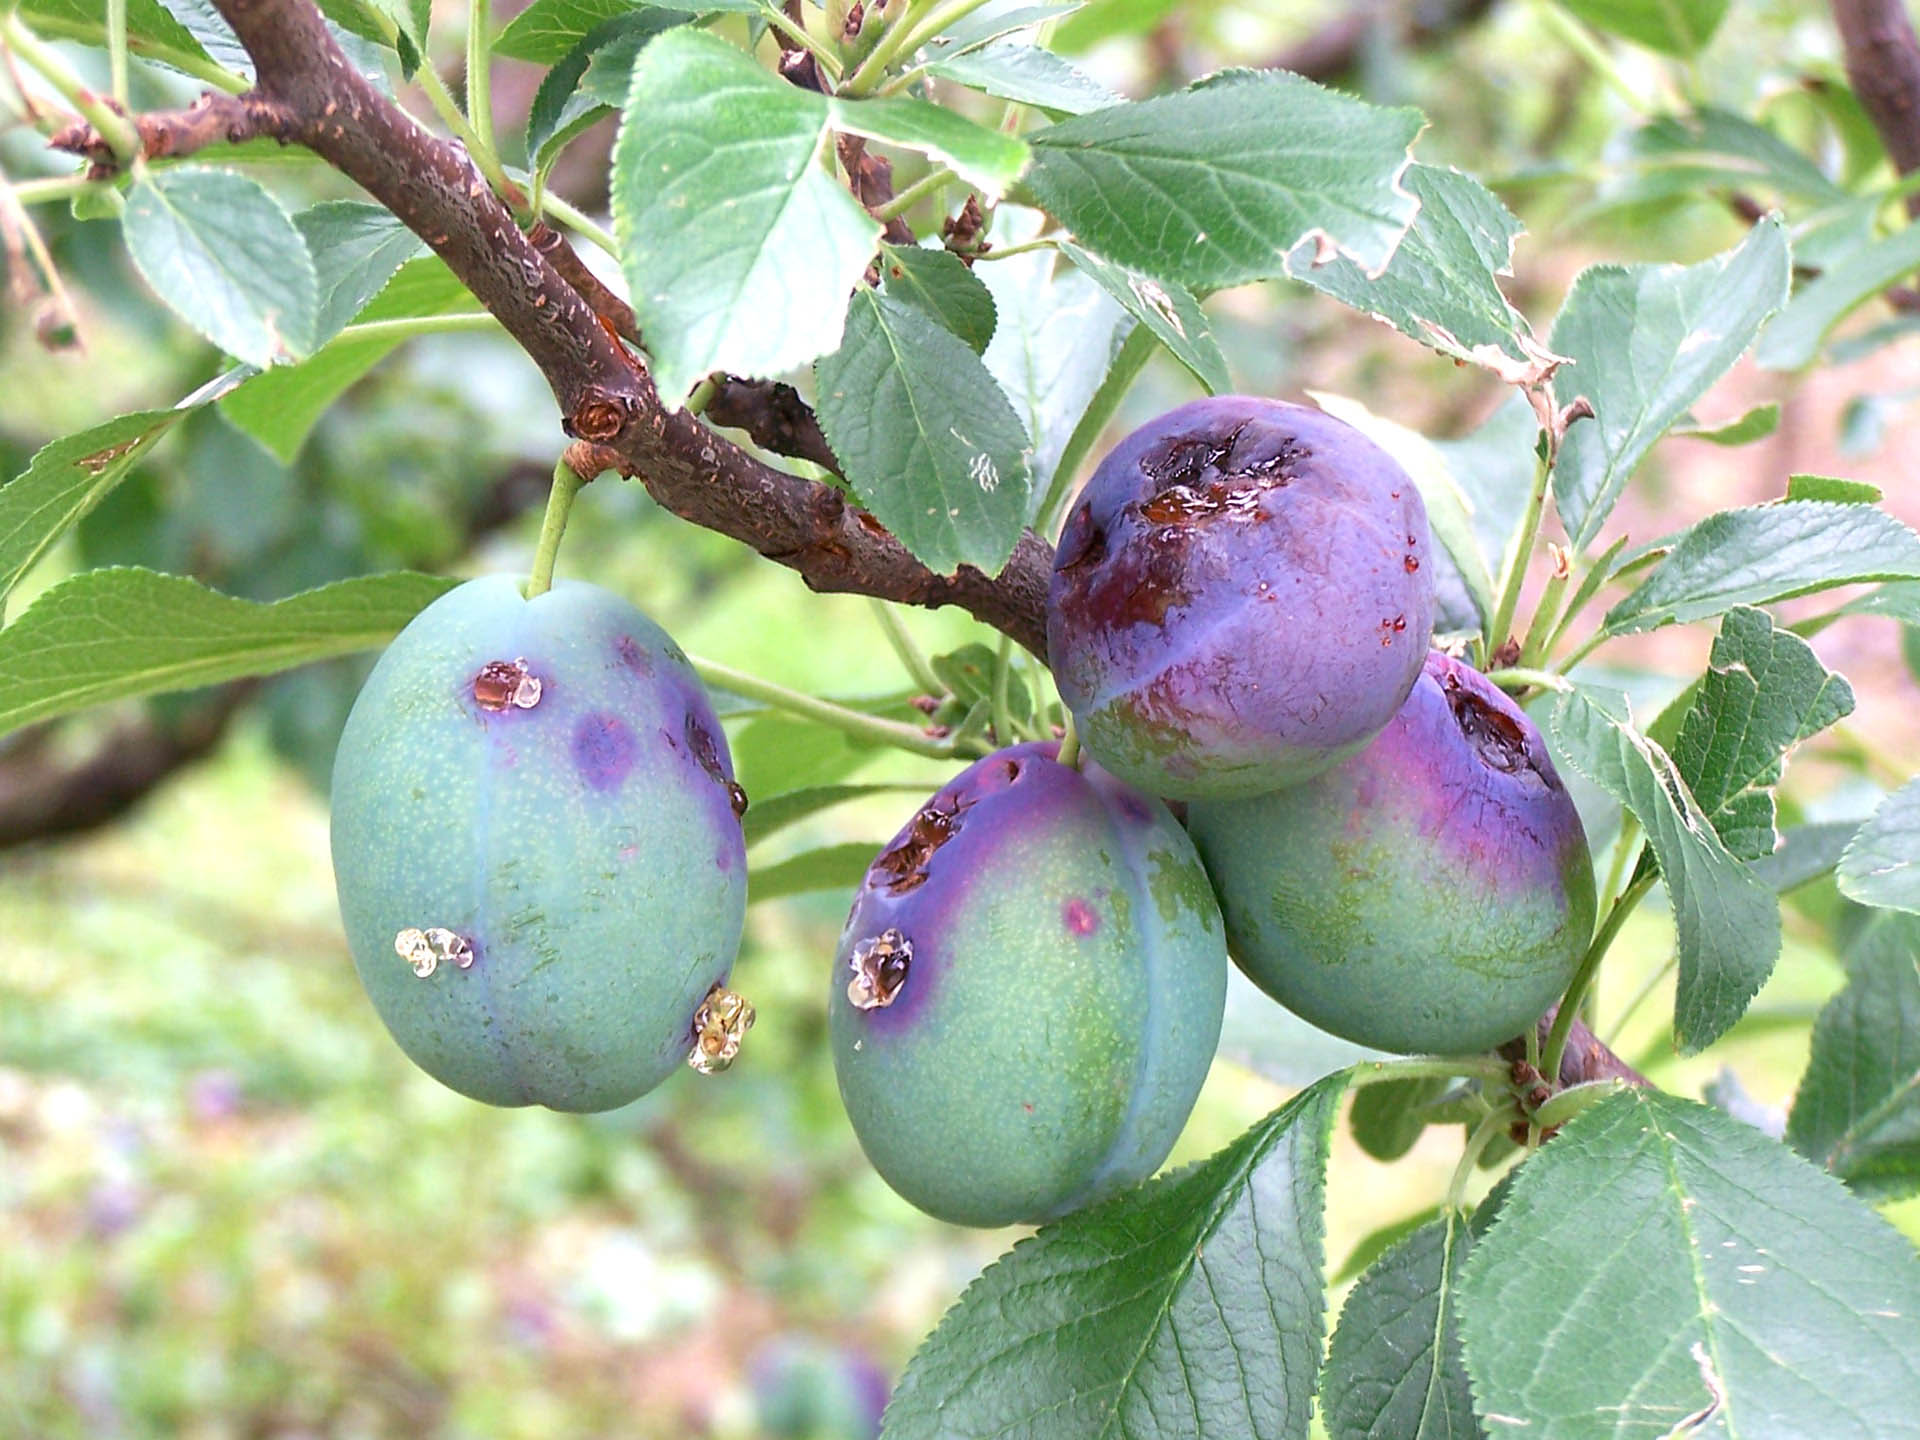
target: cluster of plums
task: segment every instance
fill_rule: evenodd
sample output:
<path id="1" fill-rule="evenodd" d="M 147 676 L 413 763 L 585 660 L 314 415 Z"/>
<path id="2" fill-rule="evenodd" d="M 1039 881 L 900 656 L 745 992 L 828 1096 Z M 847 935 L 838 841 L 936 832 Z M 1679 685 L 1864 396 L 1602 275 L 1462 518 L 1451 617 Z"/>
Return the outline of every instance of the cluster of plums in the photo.
<path id="1" fill-rule="evenodd" d="M 1051 1218 L 1136 1183 L 1161 1165 L 1191 1110 L 1219 1038 L 1229 953 L 1261 988 L 1313 1023 L 1357 1042 L 1399 1052 L 1477 1051 L 1522 1033 L 1563 990 L 1590 936 L 1595 896 L 1586 836 L 1534 726 L 1510 698 L 1469 667 L 1430 648 L 1432 580 L 1425 510 L 1406 473 L 1355 429 L 1320 412 L 1262 398 L 1222 397 L 1183 406 L 1139 429 L 1103 461 L 1069 517 L 1056 556 L 1047 617 L 1050 663 L 1090 760 L 1062 765 L 1055 743 L 1015 745 L 977 761 L 926 801 L 872 864 L 855 898 L 833 965 L 830 1030 L 842 1098 L 868 1157 L 897 1192 L 936 1216 L 980 1226 Z M 407 1054 L 454 1089 L 490 1102 L 588 1111 L 625 1103 L 687 1061 L 706 1071 L 730 1062 L 753 1011 L 724 984 L 742 932 L 745 873 L 739 806 L 724 737 L 684 655 L 641 613 L 600 589 L 569 583 L 528 601 L 509 578 L 464 584 L 422 612 L 378 663 L 346 726 L 335 771 L 333 845 L 342 910 L 361 978 Z"/>

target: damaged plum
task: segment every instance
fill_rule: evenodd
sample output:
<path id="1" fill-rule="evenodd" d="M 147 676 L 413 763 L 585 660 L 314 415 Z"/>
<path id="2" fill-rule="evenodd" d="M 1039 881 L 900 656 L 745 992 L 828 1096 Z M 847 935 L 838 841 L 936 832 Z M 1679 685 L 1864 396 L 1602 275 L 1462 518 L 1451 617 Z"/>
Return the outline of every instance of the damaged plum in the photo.
<path id="1" fill-rule="evenodd" d="M 1060 691 L 1090 752 L 1119 778 L 1157 795 L 1185 799 L 1253 796 L 1311 778 L 1362 746 L 1391 719 L 1417 678 L 1432 630 L 1433 590 L 1427 520 L 1416 487 L 1396 462 L 1352 426 L 1314 409 L 1267 399 L 1225 395 L 1183 405 L 1134 432 L 1103 460 L 1070 514 L 1057 551 L 1048 602 L 1048 651 Z"/>
<path id="2" fill-rule="evenodd" d="M 411 1059 L 451 1088 L 485 1102 L 591 1112 L 628 1103 L 687 1062 L 704 1071 L 724 1067 L 752 1019 L 751 1007 L 723 988 L 743 932 L 745 851 L 725 739 L 700 682 L 669 637 L 629 603 L 595 586 L 564 582 L 529 601 L 511 577 L 469 581 L 422 611 L 381 658 L 358 697 L 341 738 L 334 771 L 332 845 L 340 908 L 359 974 L 381 1018 Z"/>
<path id="3" fill-rule="evenodd" d="M 1563 993 L 1591 937 L 1597 900 L 1588 844 L 1577 810 L 1551 763 L 1537 728 L 1509 697 L 1467 665 L 1434 651 L 1401 711 L 1369 746 L 1311 782 L 1251 800 L 1195 802 L 1187 822 L 1220 898 L 1236 961 L 1264 991 L 1313 1024 L 1356 1042 L 1391 1051 L 1463 1053 L 1491 1047 L 1524 1032 Z"/>
<path id="4" fill-rule="evenodd" d="M 842 1099 L 867 1155 L 887 1183 L 918 1208 L 956 1223 L 986 1226 L 1051 1219 L 1144 1179 L 1162 1163 L 1190 1113 L 1215 1049 L 1223 1013 L 1227 963 L 1223 923 L 1194 848 L 1165 806 L 1090 766 L 1085 773 L 1057 763 L 1055 745 L 1034 743 L 1002 750 L 977 762 L 928 800 L 873 863 L 856 897 L 835 960 L 830 997 L 832 1046 Z"/>

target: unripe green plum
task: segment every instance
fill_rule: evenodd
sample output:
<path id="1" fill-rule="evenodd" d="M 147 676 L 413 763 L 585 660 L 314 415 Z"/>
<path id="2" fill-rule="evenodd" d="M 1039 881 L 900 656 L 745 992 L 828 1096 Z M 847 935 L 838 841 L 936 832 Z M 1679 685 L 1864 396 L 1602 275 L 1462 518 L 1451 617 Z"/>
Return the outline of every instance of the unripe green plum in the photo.
<path id="1" fill-rule="evenodd" d="M 911 1204 L 954 1223 L 988 1226 L 1053 1218 L 1144 1179 L 1163 1162 L 1192 1108 L 1219 1038 L 1227 968 L 1223 924 L 1193 847 L 1165 807 L 1090 766 L 1085 773 L 1059 764 L 1053 744 L 1027 744 L 981 759 L 934 795 L 873 863 L 857 895 L 837 953 L 830 994 L 832 1047 L 842 1097 L 862 1146 L 882 1177 Z"/>
<path id="2" fill-rule="evenodd" d="M 332 789 L 332 847 L 340 907 L 360 978 L 382 1019 L 412 1060 L 451 1088 L 488 1103 L 593 1112 L 624 1104 L 653 1087 L 698 1051 L 705 1066 L 727 1061 L 752 1013 L 723 989 L 743 928 L 746 864 L 725 738 L 699 681 L 672 640 L 636 608 L 602 588 L 567 581 L 528 601 L 510 576 L 464 583 L 421 611 L 380 659 L 355 703 L 339 743 Z"/>
<path id="3" fill-rule="evenodd" d="M 1235 958 L 1254 983 L 1294 1012 L 1325 1030 L 1365 1045 L 1405 1053 L 1466 1053 L 1521 1035 L 1561 995 L 1591 938 L 1596 889 L 1585 830 L 1533 724 L 1512 700 L 1475 670 L 1434 651 L 1400 712 L 1367 747 L 1306 784 L 1247 800 L 1195 802 L 1187 823 L 1219 895 Z"/>

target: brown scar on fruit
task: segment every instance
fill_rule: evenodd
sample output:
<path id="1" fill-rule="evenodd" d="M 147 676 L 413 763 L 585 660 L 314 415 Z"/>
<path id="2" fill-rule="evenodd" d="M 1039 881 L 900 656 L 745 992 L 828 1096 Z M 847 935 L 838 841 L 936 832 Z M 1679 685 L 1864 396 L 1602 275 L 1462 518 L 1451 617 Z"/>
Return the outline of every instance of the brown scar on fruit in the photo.
<path id="1" fill-rule="evenodd" d="M 525 658 L 510 660 L 495 660 L 485 663 L 473 679 L 474 702 L 484 710 L 499 713 L 511 708 L 532 709 L 540 702 L 543 689 L 541 680 L 530 673 Z"/>
<path id="2" fill-rule="evenodd" d="M 871 870 L 889 877 L 887 888 L 890 894 L 902 894 L 919 887 L 928 879 L 928 864 L 934 852 L 959 831 L 963 814 L 973 802 L 936 795 L 917 812 L 901 838 L 875 860 Z"/>
<path id="3" fill-rule="evenodd" d="M 707 774 L 727 791 L 732 809 L 736 817 L 744 816 L 749 804 L 747 793 L 742 786 L 730 778 L 721 764 L 714 738 L 695 716 L 689 713 L 684 722 L 684 735 L 690 751 L 696 761 Z"/>
<path id="4" fill-rule="evenodd" d="M 450 961 L 459 969 L 471 968 L 474 958 L 471 943 L 458 933 L 442 927 L 417 928 L 407 927 L 396 933 L 394 944 L 396 953 L 410 964 L 416 977 L 427 978 L 434 974 L 440 963 Z"/>
<path id="5" fill-rule="evenodd" d="M 692 1024 L 693 1043 L 688 1056 L 688 1065 L 700 1074 L 711 1075 L 726 1070 L 736 1059 L 745 1035 L 753 1026 L 756 1016 L 754 1008 L 744 997 L 716 982 L 695 1012 Z"/>
<path id="6" fill-rule="evenodd" d="M 1527 752 L 1525 733 L 1516 721 L 1459 684 L 1453 677 L 1448 677 L 1443 688 L 1458 729 L 1490 767 L 1507 773 L 1538 772 L 1534 760 Z"/>
<path id="7" fill-rule="evenodd" d="M 848 962 L 852 975 L 847 987 L 848 1000 L 858 1009 L 869 1010 L 891 1006 L 907 980 L 912 958 L 912 943 L 896 928 L 889 928 L 880 934 L 861 941 L 852 950 Z"/>

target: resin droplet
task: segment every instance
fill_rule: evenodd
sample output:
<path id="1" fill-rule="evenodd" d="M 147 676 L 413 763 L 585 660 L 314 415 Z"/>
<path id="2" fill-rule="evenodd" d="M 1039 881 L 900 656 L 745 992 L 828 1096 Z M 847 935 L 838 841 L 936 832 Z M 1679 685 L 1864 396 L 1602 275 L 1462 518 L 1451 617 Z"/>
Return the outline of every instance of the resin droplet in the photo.
<path id="1" fill-rule="evenodd" d="M 729 780 L 725 782 L 732 810 L 736 817 L 743 817 L 749 807 L 749 798 L 746 789 L 736 782 Z"/>
<path id="2" fill-rule="evenodd" d="M 912 957 L 912 944 L 898 929 L 889 928 L 879 935 L 860 942 L 851 952 L 848 964 L 854 975 L 848 984 L 848 998 L 856 1008 L 863 1010 L 887 1007 L 894 1002 L 907 980 Z"/>
<path id="3" fill-rule="evenodd" d="M 530 674 L 524 657 L 510 661 L 495 660 L 486 663 L 474 678 L 473 691 L 476 704 L 487 711 L 500 712 L 509 708 L 530 709 L 539 703 L 542 693 L 542 681 Z"/>
<path id="4" fill-rule="evenodd" d="M 441 962 L 450 961 L 459 969 L 469 968 L 473 962 L 472 946 L 463 936 L 442 927 L 432 927 L 425 930 L 410 927 L 397 932 L 394 943 L 395 952 L 410 964 L 418 977 L 425 978 L 432 976 Z"/>
<path id="5" fill-rule="evenodd" d="M 709 1075 L 726 1070 L 737 1057 L 743 1037 L 757 1018 L 753 1006 L 740 995 L 716 983 L 696 1011 L 693 1020 L 693 1045 L 687 1063 L 700 1074 Z"/>

